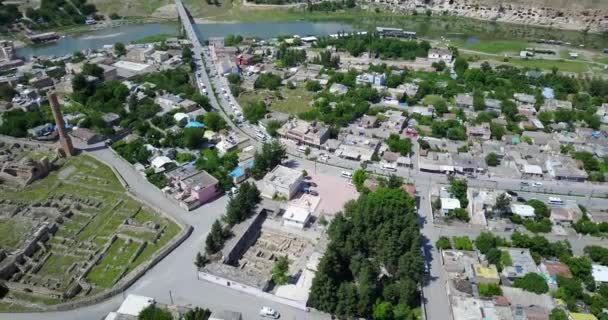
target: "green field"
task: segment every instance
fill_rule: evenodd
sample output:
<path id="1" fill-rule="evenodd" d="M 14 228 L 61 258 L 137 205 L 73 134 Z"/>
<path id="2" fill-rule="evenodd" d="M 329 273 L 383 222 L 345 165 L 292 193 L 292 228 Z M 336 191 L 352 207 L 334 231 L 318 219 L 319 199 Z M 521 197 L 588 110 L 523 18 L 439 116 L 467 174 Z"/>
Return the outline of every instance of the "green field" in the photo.
<path id="1" fill-rule="evenodd" d="M 132 258 L 140 244 L 136 242 L 134 242 L 127 244 L 123 239 L 117 239 L 112 244 L 102 259 L 90 272 L 87 276 L 87 280 L 92 284 L 105 288 L 110 288 L 119 278 L 123 273 L 125 269 L 129 264 L 129 260 Z"/>
<path id="2" fill-rule="evenodd" d="M 314 99 L 314 93 L 307 91 L 304 87 L 304 85 L 300 85 L 293 89 L 288 89 L 283 87 L 277 92 L 265 90 L 257 90 L 253 92 L 246 92 L 241 94 L 237 99 L 242 107 L 246 108 L 249 103 L 256 101 L 262 101 L 265 97 L 270 96 L 276 97 L 268 107 L 270 110 L 280 112 L 291 114 L 296 114 L 311 110 L 310 102 Z"/>
<path id="3" fill-rule="evenodd" d="M 525 59 L 513 59 L 508 62 L 521 67 L 527 67 L 532 69 L 537 68 L 544 70 L 549 70 L 556 66 L 560 71 L 569 72 L 580 73 L 589 71 L 589 64 L 584 62 L 572 60 L 555 60 L 533 59 L 523 60 Z"/>
<path id="4" fill-rule="evenodd" d="M 32 227 L 31 223 L 24 221 L 18 221 L 6 219 L 0 219 L 0 247 L 11 250 L 16 249 L 22 242 Z"/>
<path id="5" fill-rule="evenodd" d="M 508 41 L 504 40 L 502 41 L 481 41 L 477 43 L 465 46 L 466 49 L 492 54 L 496 54 L 508 52 L 518 52 L 524 50 L 528 47 L 530 47 L 529 43 L 522 41 Z"/>

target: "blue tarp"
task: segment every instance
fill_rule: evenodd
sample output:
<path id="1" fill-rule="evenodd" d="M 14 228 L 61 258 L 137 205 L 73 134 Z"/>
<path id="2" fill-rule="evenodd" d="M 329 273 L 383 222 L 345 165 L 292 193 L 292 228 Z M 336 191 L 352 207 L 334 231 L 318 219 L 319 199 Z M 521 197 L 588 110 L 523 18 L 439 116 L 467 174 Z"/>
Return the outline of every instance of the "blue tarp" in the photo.
<path id="1" fill-rule="evenodd" d="M 204 124 L 201 123 L 197 121 L 191 121 L 186 124 L 185 128 L 203 128 L 205 127 Z"/>

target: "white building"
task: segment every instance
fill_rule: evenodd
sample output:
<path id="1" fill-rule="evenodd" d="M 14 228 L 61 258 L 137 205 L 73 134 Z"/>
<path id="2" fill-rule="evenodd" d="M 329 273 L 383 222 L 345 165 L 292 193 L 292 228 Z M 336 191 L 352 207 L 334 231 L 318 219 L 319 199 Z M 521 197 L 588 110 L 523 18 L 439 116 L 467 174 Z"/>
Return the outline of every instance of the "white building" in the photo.
<path id="1" fill-rule="evenodd" d="M 450 210 L 461 208 L 461 205 L 459 200 L 455 198 L 442 198 L 440 199 L 441 203 L 441 210 L 444 215 L 447 215 Z"/>
<path id="2" fill-rule="evenodd" d="M 427 54 L 428 59 L 437 60 L 442 60 L 447 63 L 451 62 L 453 57 L 452 53 L 450 50 L 446 49 L 433 48 L 428 51 L 428 56 Z"/>
<path id="3" fill-rule="evenodd" d="M 293 205 L 288 207 L 283 215 L 283 221 L 284 225 L 300 229 L 304 229 L 309 221 L 312 214 L 307 209 Z"/>
<path id="4" fill-rule="evenodd" d="M 135 320 L 143 310 L 151 305 L 155 304 L 155 300 L 152 298 L 133 294 L 129 294 L 116 312 L 110 312 L 105 318 L 105 320 L 126 319 L 131 319 L 132 316 Z"/>
<path id="5" fill-rule="evenodd" d="M 356 84 L 359 85 L 364 85 L 369 84 L 377 86 L 381 86 L 385 84 L 386 80 L 386 78 L 385 74 L 373 73 L 364 73 L 366 74 L 357 75 L 356 80 Z"/>
<path id="6" fill-rule="evenodd" d="M 592 274 L 595 282 L 599 284 L 604 283 L 608 283 L 608 266 L 593 264 L 592 267 Z"/>
<path id="7" fill-rule="evenodd" d="M 262 182 L 263 186 L 262 195 L 271 199 L 277 196 L 283 197 L 289 200 L 299 191 L 303 179 L 303 175 L 301 171 L 289 168 L 278 164 L 274 169 L 265 176 Z"/>
<path id="8" fill-rule="evenodd" d="M 523 218 L 528 218 L 533 217 L 535 216 L 533 207 L 528 205 L 514 203 L 510 205 L 510 209 L 512 213 L 517 215 Z"/>

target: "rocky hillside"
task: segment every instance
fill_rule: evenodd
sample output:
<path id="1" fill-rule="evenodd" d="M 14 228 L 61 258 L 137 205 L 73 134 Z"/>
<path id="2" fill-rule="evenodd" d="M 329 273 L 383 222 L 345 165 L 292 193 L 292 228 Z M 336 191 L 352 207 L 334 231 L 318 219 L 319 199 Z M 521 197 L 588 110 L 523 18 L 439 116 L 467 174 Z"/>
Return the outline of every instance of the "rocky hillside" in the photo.
<path id="1" fill-rule="evenodd" d="M 434 15 L 445 14 L 476 18 L 480 19 L 552 27 L 562 29 L 596 32 L 603 32 L 608 31 L 608 0 L 602 0 L 370 0 L 364 0 L 375 6 L 381 6 L 394 11 L 414 12 L 423 13 L 430 9 Z"/>

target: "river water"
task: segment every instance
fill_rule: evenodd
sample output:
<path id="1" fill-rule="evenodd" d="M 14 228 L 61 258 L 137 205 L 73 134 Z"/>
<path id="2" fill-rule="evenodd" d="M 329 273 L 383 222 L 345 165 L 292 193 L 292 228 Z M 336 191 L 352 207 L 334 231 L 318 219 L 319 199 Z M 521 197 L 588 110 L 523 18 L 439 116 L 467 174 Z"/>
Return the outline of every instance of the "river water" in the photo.
<path id="1" fill-rule="evenodd" d="M 149 24 L 134 24 L 100 30 L 74 35 L 68 35 L 53 43 L 38 45 L 33 45 L 17 49 L 17 55 L 24 58 L 29 59 L 33 56 L 60 56 L 87 49 L 98 49 L 106 45 L 118 42 L 128 43 L 146 37 L 159 34 L 178 34 L 178 23 L 151 23 Z M 249 37 L 269 38 L 284 34 L 297 34 L 301 36 L 314 35 L 319 36 L 354 30 L 352 26 L 346 23 L 322 22 L 255 22 L 253 23 L 227 23 L 197 24 L 196 29 L 200 39 L 204 40 L 210 37 L 218 37 L 230 34 L 238 34 Z"/>

